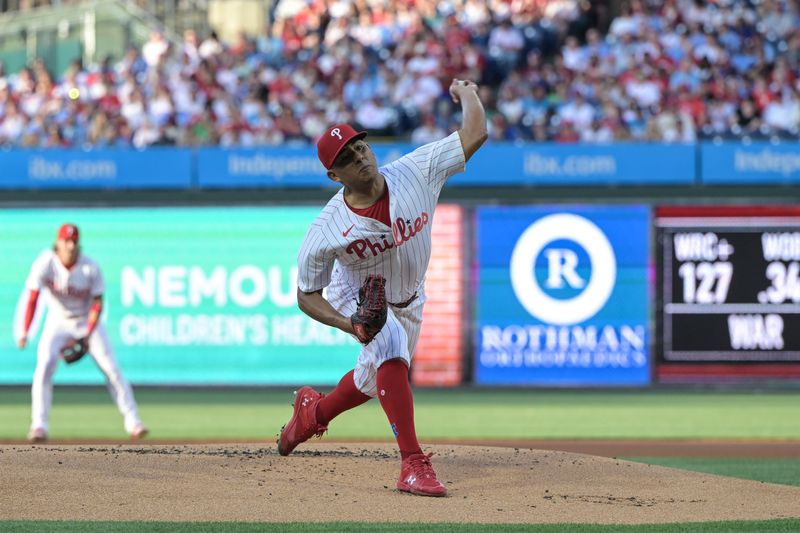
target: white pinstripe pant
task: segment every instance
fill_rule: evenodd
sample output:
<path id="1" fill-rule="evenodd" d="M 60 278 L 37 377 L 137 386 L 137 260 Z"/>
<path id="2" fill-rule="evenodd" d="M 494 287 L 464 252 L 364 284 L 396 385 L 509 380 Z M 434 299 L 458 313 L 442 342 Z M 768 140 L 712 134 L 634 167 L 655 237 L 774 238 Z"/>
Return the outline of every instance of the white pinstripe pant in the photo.
<path id="1" fill-rule="evenodd" d="M 390 305 L 388 311 L 386 324 L 374 339 L 366 346 L 362 347 L 354 372 L 354 381 L 357 388 L 366 395 L 373 397 L 377 396 L 376 382 L 377 370 L 386 361 L 399 358 L 405 361 L 406 365 L 410 366 L 421 329 L 423 308 L 425 300 L 424 294 L 420 294 L 407 308 L 397 308 Z M 350 299 L 351 304 L 346 305 L 339 311 L 348 316 L 356 311 L 356 302 Z"/>
<path id="2" fill-rule="evenodd" d="M 38 345 L 37 356 L 37 363 L 32 382 L 32 412 L 31 429 L 40 428 L 47 430 L 53 394 L 53 376 L 60 359 L 59 355 L 60 347 L 70 338 L 85 330 L 85 323 L 47 321 Z M 141 422 L 131 386 L 120 370 L 112 350 L 109 338 L 103 325 L 99 323 L 89 340 L 89 353 L 105 376 L 107 381 L 107 387 L 118 409 L 123 416 L 125 429 L 129 434 Z"/>

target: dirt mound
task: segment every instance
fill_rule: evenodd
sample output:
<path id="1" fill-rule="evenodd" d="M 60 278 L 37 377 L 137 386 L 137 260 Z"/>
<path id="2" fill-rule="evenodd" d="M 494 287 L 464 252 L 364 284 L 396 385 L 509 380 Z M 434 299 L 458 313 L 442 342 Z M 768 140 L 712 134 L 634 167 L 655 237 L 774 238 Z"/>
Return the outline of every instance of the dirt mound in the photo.
<path id="1" fill-rule="evenodd" d="M 709 475 L 594 456 L 532 449 L 445 445 L 425 446 L 426 451 L 434 451 L 433 464 L 449 491 L 447 499 L 423 498 L 397 492 L 395 486 L 400 464 L 393 444 L 332 444 L 305 444 L 290 457 L 279 457 L 273 445 L 88 445 L 0 446 L 0 519 L 209 521 L 259 521 L 278 522 L 311 521 L 517 523 L 650 523 L 800 517 L 800 488 Z"/>

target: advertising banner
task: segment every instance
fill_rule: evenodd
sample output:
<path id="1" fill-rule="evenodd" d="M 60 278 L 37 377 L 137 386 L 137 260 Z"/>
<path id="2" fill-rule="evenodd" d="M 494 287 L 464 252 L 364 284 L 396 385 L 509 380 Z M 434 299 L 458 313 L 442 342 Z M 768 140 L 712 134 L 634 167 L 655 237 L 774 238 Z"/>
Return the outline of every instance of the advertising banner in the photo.
<path id="1" fill-rule="evenodd" d="M 696 150 L 694 145 L 664 145 L 618 144 L 596 145 L 591 144 L 571 145 L 530 143 L 520 146 L 509 144 L 487 146 L 481 149 L 469 163 L 466 173 L 453 179 L 451 183 L 457 186 L 539 185 L 550 186 L 595 185 L 605 187 L 611 185 L 692 185 L 696 179 L 695 158 Z"/>
<path id="2" fill-rule="evenodd" d="M 708 185 L 731 184 L 793 184 L 800 183 L 800 145 L 796 142 L 788 142 L 781 144 L 763 142 L 746 144 L 738 143 L 701 143 L 700 148 L 701 174 L 703 183 Z"/>
<path id="3" fill-rule="evenodd" d="M 202 188 L 318 188 L 338 189 L 341 185 L 329 179 L 324 168 L 318 158 L 316 148 L 307 146 L 299 147 L 278 147 L 239 149 L 213 148 L 201 148 L 197 152 L 198 185 Z M 377 143 L 372 146 L 379 165 L 386 164 L 413 150 L 415 146 Z"/>
<path id="4" fill-rule="evenodd" d="M 356 362 L 360 345 L 345 333 L 311 320 L 296 305 L 297 252 L 308 228 L 320 209 L 285 207 L 202 208 L 30 209 L 0 211 L 0 246 L 6 259 L 0 274 L 0 322 L 7 330 L 0 338 L 0 383 L 29 384 L 36 361 L 36 346 L 44 312 L 35 318 L 28 348 L 22 352 L 16 346 L 27 300 L 23 287 L 33 259 L 54 242 L 57 228 L 66 221 L 79 225 L 82 251 L 100 263 L 106 286 L 103 320 L 121 366 L 133 384 L 335 384 Z M 63 365 L 56 374 L 56 383 L 102 384 L 103 378 L 90 357 L 71 366 Z M 440 317 L 436 305 L 426 312 L 426 322 L 461 332 L 460 315 Z M 444 237 L 434 237 L 434 242 L 448 244 L 460 213 L 456 207 L 440 206 L 451 220 Z M 432 270 L 451 270 L 454 265 L 441 265 L 443 256 L 431 263 Z M 434 370 L 442 370 L 435 356 L 430 356 Z M 420 345 L 430 342 L 423 327 Z M 446 292 L 432 284 L 432 294 Z M 445 375 L 454 384 L 453 378 L 460 370 Z M 448 353 L 445 365 L 454 365 Z M 44 306 L 46 298 L 40 298 L 40 312 Z"/>
<path id="5" fill-rule="evenodd" d="M 627 145 L 623 144 L 567 146 L 551 143 L 537 144 L 522 146 L 510 144 L 485 146 L 470 161 L 465 172 L 454 177 L 447 186 L 505 186 L 635 185 L 694 184 L 696 179 L 696 149 L 694 145 L 647 145 L 646 150 L 640 145 Z M 328 179 L 313 147 L 238 149 L 204 148 L 198 150 L 197 170 L 199 186 L 204 188 L 257 187 L 320 187 L 333 188 L 339 186 Z M 391 162 L 414 149 L 413 145 L 376 143 L 372 146 L 379 164 Z"/>
<path id="6" fill-rule="evenodd" d="M 797 142 L 773 143 L 706 143 L 692 144 L 610 144 L 573 146 L 554 143 L 496 144 L 482 148 L 471 160 L 466 170 L 451 181 L 452 187 L 538 186 L 681 185 L 794 184 L 800 182 L 800 155 Z M 197 149 L 156 147 L 144 150 L 124 149 L 14 149 L 0 152 L 0 164 L 4 171 L 0 189 L 78 188 L 83 189 L 246 188 L 338 188 L 337 184 L 328 179 L 313 146 L 295 146 L 244 148 L 201 148 Z M 378 143 L 371 144 L 379 164 L 386 164 L 415 149 L 413 144 Z"/>
<path id="7" fill-rule="evenodd" d="M 197 150 L 198 185 L 202 188 L 218 188 L 327 187 L 332 188 L 340 186 L 328 179 L 315 151 L 309 147 L 287 148 L 275 148 L 245 149 L 201 148 Z"/>
<path id="8" fill-rule="evenodd" d="M 43 150 L 18 150 L 0 151 L 0 166 L 3 170 L 0 189 L 136 189 L 140 188 L 155 189 L 185 189 L 192 186 L 192 151 L 187 149 L 151 148 L 147 150 L 120 149 L 74 150 L 51 149 Z"/>
<path id="9" fill-rule="evenodd" d="M 644 206 L 607 207 L 579 206 L 531 207 L 483 207 L 476 211 L 478 297 L 475 366 L 475 383 L 489 385 L 587 386 L 641 386 L 649 384 L 648 285 L 648 241 L 649 209 Z"/>

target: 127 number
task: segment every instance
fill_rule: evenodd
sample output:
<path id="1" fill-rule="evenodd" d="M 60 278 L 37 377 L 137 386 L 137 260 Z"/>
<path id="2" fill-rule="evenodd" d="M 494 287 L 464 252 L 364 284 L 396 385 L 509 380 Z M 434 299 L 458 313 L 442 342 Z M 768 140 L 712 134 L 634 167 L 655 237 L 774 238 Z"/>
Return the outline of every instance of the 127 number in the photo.
<path id="1" fill-rule="evenodd" d="M 696 264 L 689 262 L 681 265 L 678 272 L 683 282 L 683 299 L 685 303 L 712 304 L 724 303 L 727 297 L 734 268 L 730 262 L 701 262 Z"/>

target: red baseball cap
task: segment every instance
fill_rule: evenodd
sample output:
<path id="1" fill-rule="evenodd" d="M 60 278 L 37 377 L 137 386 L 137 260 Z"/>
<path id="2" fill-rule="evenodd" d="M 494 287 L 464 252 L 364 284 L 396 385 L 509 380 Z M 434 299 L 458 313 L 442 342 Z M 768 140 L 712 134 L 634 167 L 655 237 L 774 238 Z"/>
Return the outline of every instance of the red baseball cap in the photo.
<path id="1" fill-rule="evenodd" d="M 342 123 L 329 127 L 319 139 L 317 143 L 318 156 L 323 165 L 326 169 L 330 169 L 339 153 L 347 143 L 354 139 L 360 139 L 366 137 L 367 131 L 356 132 L 349 124 Z"/>
<path id="2" fill-rule="evenodd" d="M 69 240 L 73 241 L 77 243 L 79 239 L 79 231 L 77 227 L 73 224 L 66 223 L 61 226 L 58 231 L 57 237 L 58 239 Z"/>

